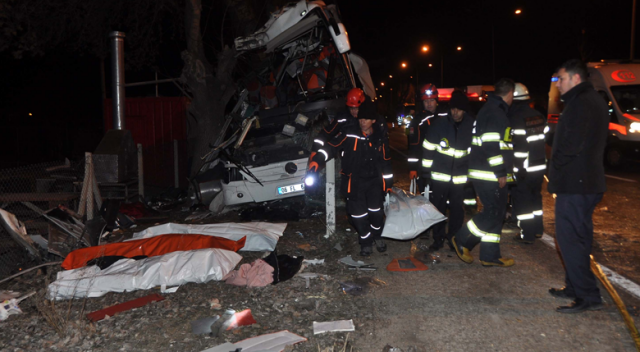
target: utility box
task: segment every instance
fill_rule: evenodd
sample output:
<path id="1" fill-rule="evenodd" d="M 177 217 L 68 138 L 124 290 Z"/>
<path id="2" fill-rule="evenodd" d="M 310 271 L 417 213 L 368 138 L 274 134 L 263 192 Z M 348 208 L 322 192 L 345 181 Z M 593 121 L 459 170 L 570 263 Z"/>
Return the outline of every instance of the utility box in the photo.
<path id="1" fill-rule="evenodd" d="M 109 130 L 105 135 L 93 154 L 93 159 L 95 175 L 97 182 L 102 183 L 121 183 L 137 176 L 137 152 L 130 130 Z"/>

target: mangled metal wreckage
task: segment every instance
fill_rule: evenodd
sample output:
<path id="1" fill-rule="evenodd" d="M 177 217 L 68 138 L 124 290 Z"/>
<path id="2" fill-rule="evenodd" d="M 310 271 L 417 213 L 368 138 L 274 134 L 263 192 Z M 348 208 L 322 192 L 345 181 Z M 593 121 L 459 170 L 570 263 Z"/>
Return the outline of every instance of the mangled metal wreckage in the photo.
<path id="1" fill-rule="evenodd" d="M 300 1 L 272 14 L 265 26 L 250 36 L 237 38 L 234 45 L 244 61 L 253 63 L 253 70 L 238 83 L 243 90 L 225 125 L 226 139 L 220 138 L 193 183 L 194 198 L 205 204 L 211 203 L 210 209 L 215 211 L 226 205 L 268 201 L 305 195 L 303 179 L 313 140 L 322 127 L 344 110 L 344 98 L 350 89 L 360 86 L 370 98 L 376 95 L 366 61 L 350 51 L 351 47 L 347 33 L 335 5 L 326 5 L 320 1 Z"/>

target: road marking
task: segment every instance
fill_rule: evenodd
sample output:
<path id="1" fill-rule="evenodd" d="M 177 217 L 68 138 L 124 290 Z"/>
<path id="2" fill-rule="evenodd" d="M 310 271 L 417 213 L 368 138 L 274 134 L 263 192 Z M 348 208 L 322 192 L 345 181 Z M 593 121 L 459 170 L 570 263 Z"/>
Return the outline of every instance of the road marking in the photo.
<path id="1" fill-rule="evenodd" d="M 638 182 L 635 180 L 624 178 L 619 177 L 605 174 L 605 176 L 611 178 L 627 182 L 636 183 Z"/>
<path id="2" fill-rule="evenodd" d="M 394 147 L 390 146 L 389 145 L 390 149 L 391 149 L 408 158 L 408 156 L 406 154 L 399 150 Z"/>
<path id="3" fill-rule="evenodd" d="M 634 282 L 618 274 L 612 270 L 601 264 L 599 264 L 605 274 L 611 282 L 617 285 L 622 288 L 629 293 L 637 298 L 640 298 L 640 286 Z M 541 239 L 541 241 L 555 249 L 556 246 L 554 238 L 549 235 L 545 233 Z"/>

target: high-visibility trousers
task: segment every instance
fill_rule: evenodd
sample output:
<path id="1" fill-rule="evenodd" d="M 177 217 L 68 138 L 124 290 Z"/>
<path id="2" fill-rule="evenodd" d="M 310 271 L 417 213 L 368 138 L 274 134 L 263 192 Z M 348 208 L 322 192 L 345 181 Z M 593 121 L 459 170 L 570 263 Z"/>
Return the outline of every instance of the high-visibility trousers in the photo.
<path id="1" fill-rule="evenodd" d="M 370 245 L 376 240 L 381 238 L 384 222 L 384 211 L 383 207 L 384 197 L 382 176 L 367 179 L 357 178 L 350 179 L 350 191 L 347 195 L 347 213 L 350 218 L 350 223 L 354 226 L 359 237 L 359 242 L 361 246 Z"/>
<path id="2" fill-rule="evenodd" d="M 544 177 L 544 171 L 528 173 L 524 179 L 517 179 L 516 185 L 512 191 L 513 209 L 513 213 L 521 230 L 521 235 L 524 240 L 531 241 L 535 240 L 535 235 L 543 235 L 543 220 L 542 199 L 541 190 Z"/>
<path id="3" fill-rule="evenodd" d="M 430 195 L 430 201 L 441 213 L 446 215 L 446 211 L 449 210 L 448 218 L 448 222 L 439 222 L 433 226 L 433 237 L 434 241 L 441 241 L 445 239 L 449 239 L 459 231 L 462 226 L 464 218 L 464 206 L 463 202 L 464 188 L 464 184 L 455 184 L 451 181 L 447 182 L 443 182 L 432 180 L 430 189 L 432 193 Z M 448 230 L 445 234 L 445 228 L 448 224 Z"/>
<path id="4" fill-rule="evenodd" d="M 478 244 L 480 244 L 480 261 L 497 261 L 501 256 L 499 244 L 507 202 L 507 187 L 500 188 L 497 182 L 473 180 L 473 186 L 483 205 L 483 209 L 471 219 L 457 232 L 455 237 L 457 244 L 471 250 Z"/>

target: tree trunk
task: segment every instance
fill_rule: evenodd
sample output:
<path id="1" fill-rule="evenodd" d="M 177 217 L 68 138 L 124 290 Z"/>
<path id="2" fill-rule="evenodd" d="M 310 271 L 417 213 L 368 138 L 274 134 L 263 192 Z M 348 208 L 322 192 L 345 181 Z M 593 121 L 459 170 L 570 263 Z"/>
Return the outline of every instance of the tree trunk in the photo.
<path id="1" fill-rule="evenodd" d="M 201 157 L 207 153 L 220 132 L 224 123 L 225 109 L 227 104 L 235 92 L 235 86 L 232 76 L 232 72 L 236 63 L 235 50 L 225 46 L 217 58 L 217 67 L 215 71 L 205 56 L 200 25 L 202 9 L 201 0 L 186 0 L 185 31 L 187 42 L 187 50 L 182 53 L 184 64 L 182 78 L 189 88 L 193 95 L 193 99 L 187 110 L 188 118 L 188 149 L 190 177 L 194 177 L 198 172 L 202 164 Z"/>

